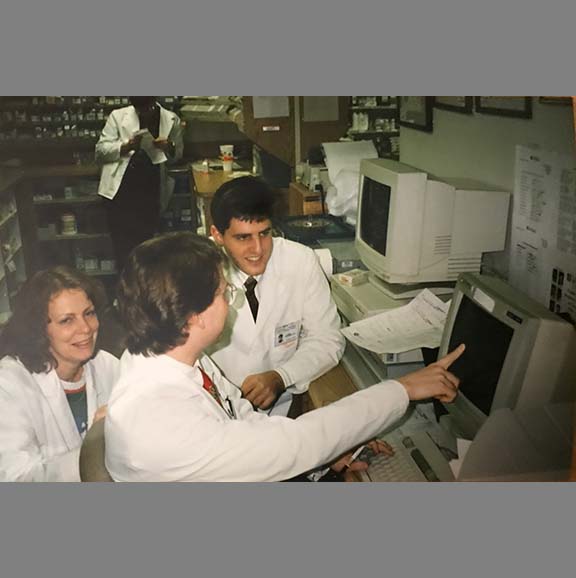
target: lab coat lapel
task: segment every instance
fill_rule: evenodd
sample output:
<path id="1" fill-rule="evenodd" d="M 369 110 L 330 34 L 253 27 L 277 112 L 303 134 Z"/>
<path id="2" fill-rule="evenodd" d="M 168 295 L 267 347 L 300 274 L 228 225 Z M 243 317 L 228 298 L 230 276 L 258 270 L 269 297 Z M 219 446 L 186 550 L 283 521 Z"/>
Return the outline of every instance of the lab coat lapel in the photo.
<path id="1" fill-rule="evenodd" d="M 59 379 L 53 369 L 48 373 L 33 374 L 42 391 L 53 414 L 55 423 L 56 423 L 69 449 L 71 450 L 79 446 L 80 437 L 63 389 Z"/>
<path id="2" fill-rule="evenodd" d="M 229 333 L 236 332 L 247 351 L 249 350 L 257 335 L 256 325 L 253 320 L 251 312 L 247 302 L 244 289 L 242 276 L 236 268 L 228 261 L 226 275 L 230 282 L 236 286 L 239 290 L 234 304 L 229 313 L 229 317 L 227 321 L 227 326 L 225 331 Z M 223 337 L 225 341 L 230 338 L 230 335 Z"/>
<path id="3" fill-rule="evenodd" d="M 134 107 L 130 106 L 126 111 L 122 119 L 121 123 L 123 128 L 126 135 L 130 137 L 137 131 L 139 130 L 140 126 L 139 118 Z"/>
<path id="4" fill-rule="evenodd" d="M 173 120 L 172 117 L 168 112 L 168 111 L 160 107 L 160 115 L 159 134 L 159 138 L 167 139 L 172 129 Z"/>
<path id="5" fill-rule="evenodd" d="M 282 278 L 280 273 L 277 269 L 277 260 L 273 258 L 274 252 L 264 273 L 259 282 L 261 285 L 259 293 L 259 307 L 256 325 L 256 338 L 260 332 L 262 332 L 267 325 L 269 317 L 278 305 L 278 303 L 284 303 L 286 300 L 287 287 L 282 283 Z"/>
<path id="6" fill-rule="evenodd" d="M 95 384 L 94 367 L 89 363 L 84 366 L 86 385 L 87 411 L 88 428 L 91 427 L 94 415 L 98 407 L 99 407 L 98 394 Z"/>

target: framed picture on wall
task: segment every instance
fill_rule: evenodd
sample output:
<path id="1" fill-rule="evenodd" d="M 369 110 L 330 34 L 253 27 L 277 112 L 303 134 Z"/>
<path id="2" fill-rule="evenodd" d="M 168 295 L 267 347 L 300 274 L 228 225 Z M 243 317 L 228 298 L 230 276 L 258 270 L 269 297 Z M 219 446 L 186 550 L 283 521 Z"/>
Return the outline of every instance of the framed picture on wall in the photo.
<path id="1" fill-rule="evenodd" d="M 432 132 L 433 128 L 433 97 L 429 96 L 400 96 L 398 100 L 399 102 L 399 124 L 406 127 L 428 132 Z"/>
<path id="2" fill-rule="evenodd" d="M 572 97 L 568 96 L 539 96 L 539 102 L 543 104 L 548 104 L 561 105 L 570 106 L 572 103 Z"/>
<path id="3" fill-rule="evenodd" d="M 489 96 L 475 96 L 475 106 L 476 112 L 484 114 L 522 118 L 532 118 L 532 97 L 511 97 Z"/>
<path id="4" fill-rule="evenodd" d="M 467 114 L 471 114 L 473 107 L 473 96 L 434 96 L 434 104 L 435 108 Z"/>

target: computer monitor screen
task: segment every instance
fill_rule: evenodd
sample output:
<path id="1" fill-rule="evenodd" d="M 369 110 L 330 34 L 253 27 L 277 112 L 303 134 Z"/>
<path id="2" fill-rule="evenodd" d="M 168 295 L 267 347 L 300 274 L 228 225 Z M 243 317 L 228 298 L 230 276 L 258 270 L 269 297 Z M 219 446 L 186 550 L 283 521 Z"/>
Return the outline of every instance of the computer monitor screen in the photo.
<path id="1" fill-rule="evenodd" d="M 370 178 L 366 177 L 363 182 L 361 213 L 359 221 L 360 237 L 373 249 L 383 256 L 386 256 L 387 241 L 391 196 L 391 187 L 386 184 L 378 182 Z"/>
<path id="2" fill-rule="evenodd" d="M 485 414 L 489 414 L 500 375 L 514 333 L 513 329 L 493 316 L 466 296 L 462 297 L 450 336 L 449 347 L 450 352 L 462 343 L 466 343 L 466 355 L 455 361 L 451 368 L 452 372 L 460 378 L 460 392 Z"/>
<path id="3" fill-rule="evenodd" d="M 567 370 L 574 338 L 574 329 L 571 324 L 552 313 L 545 307 L 500 279 L 475 273 L 465 273 L 460 276 L 456 285 L 442 338 L 439 356 L 443 356 L 461 343 L 466 344 L 466 351 L 449 369 L 460 379 L 460 389 L 455 401 L 444 406 L 450 415 L 455 434 L 472 440 L 482 424 L 493 411 L 504 408 L 510 409 L 539 407 L 547 403 L 572 400 L 575 393 L 567 376 Z"/>

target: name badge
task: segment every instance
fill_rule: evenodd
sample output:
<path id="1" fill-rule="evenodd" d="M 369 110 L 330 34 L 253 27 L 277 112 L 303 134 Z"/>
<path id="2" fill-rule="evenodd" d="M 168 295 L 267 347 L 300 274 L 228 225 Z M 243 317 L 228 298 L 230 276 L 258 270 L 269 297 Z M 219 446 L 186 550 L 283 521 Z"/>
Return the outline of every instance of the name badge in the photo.
<path id="1" fill-rule="evenodd" d="M 288 346 L 296 342 L 297 342 L 299 333 L 300 325 L 299 321 L 290 323 L 278 326 L 275 329 L 274 347 Z"/>

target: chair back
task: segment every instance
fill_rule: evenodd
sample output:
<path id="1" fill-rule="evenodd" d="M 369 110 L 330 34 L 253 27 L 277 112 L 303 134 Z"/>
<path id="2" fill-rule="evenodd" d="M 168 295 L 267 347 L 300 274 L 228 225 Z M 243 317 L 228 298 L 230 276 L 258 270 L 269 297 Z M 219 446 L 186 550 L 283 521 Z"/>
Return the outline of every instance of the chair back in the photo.
<path id="1" fill-rule="evenodd" d="M 114 481 L 105 467 L 105 443 L 104 430 L 105 418 L 99 420 L 93 424 L 86 434 L 81 446 L 80 455 L 80 477 L 82 482 L 112 482 Z"/>

